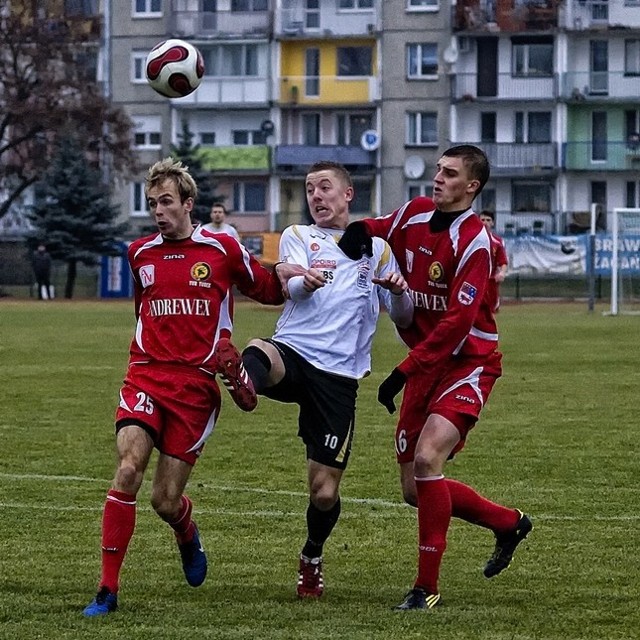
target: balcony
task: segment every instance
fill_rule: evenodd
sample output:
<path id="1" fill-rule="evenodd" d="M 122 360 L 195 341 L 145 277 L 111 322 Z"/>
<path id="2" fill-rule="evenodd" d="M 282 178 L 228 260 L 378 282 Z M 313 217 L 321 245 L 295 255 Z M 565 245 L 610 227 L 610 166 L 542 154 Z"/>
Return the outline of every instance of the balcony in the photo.
<path id="1" fill-rule="evenodd" d="M 607 0 L 571 0 L 566 4 L 565 20 L 562 26 L 569 30 L 575 30 L 579 31 L 606 28 L 610 25 L 618 25 L 623 24 L 629 27 L 640 25 L 640 12 L 629 3 L 625 2 L 611 3 Z"/>
<path id="2" fill-rule="evenodd" d="M 212 171 L 234 173 L 258 173 L 262 174 L 270 171 L 270 148 L 265 145 L 257 145 L 253 146 L 230 146 L 200 147 L 198 154 L 204 168 Z"/>
<path id="3" fill-rule="evenodd" d="M 530 0 L 524 3 L 514 0 L 460 0 L 454 8 L 453 22 L 455 31 L 484 32 L 504 32 L 515 33 L 529 31 L 550 31 L 556 29 L 558 25 L 558 0 Z"/>
<path id="4" fill-rule="evenodd" d="M 580 141 L 578 142 L 567 142 L 563 144 L 562 167 L 568 170 L 599 171 L 607 171 L 614 170 L 640 172 L 640 141 L 631 142 L 623 141 L 608 142 L 604 141 Z"/>
<path id="5" fill-rule="evenodd" d="M 538 176 L 557 173 L 557 143 L 524 143 L 506 142 L 504 143 L 480 143 L 489 160 L 492 176 L 519 176 L 523 175 L 530 176 L 534 174 Z"/>
<path id="6" fill-rule="evenodd" d="M 376 168 L 376 156 L 375 152 L 366 151 L 358 146 L 336 145 L 278 145 L 275 150 L 274 163 L 277 171 L 282 172 L 297 173 L 306 171 L 307 167 L 316 162 L 326 160 L 338 162 L 344 165 L 351 171 L 370 171 Z"/>
<path id="7" fill-rule="evenodd" d="M 319 106 L 358 104 L 369 104 L 380 99 L 380 92 L 379 79 L 373 76 L 363 77 L 335 76 L 282 76 L 279 83 L 279 96 L 275 99 L 282 105 Z"/>
<path id="8" fill-rule="evenodd" d="M 265 77 L 239 77 L 205 76 L 199 88 L 191 94 L 182 98 L 173 99 L 171 103 L 176 106 L 195 107 L 238 106 L 251 107 L 267 105 L 270 96 L 269 83 Z"/>
<path id="9" fill-rule="evenodd" d="M 308 9 L 306 0 L 288 0 L 287 8 L 283 8 L 275 13 L 275 32 L 277 37 L 284 38 L 307 37 L 360 37 L 374 34 L 377 29 L 378 10 L 375 6 L 367 9 L 350 10 L 337 8 L 337 2 L 320 2 L 317 9 Z M 381 5 L 381 2 L 374 2 L 373 5 Z"/>
<path id="10" fill-rule="evenodd" d="M 555 100 L 558 95 L 558 82 L 556 76 L 515 76 L 510 72 L 497 74 L 497 78 L 490 81 L 480 80 L 480 76 L 476 73 L 457 73 L 452 75 L 452 83 L 451 88 L 453 100 L 469 102 L 479 101 L 512 100 Z"/>
<path id="11" fill-rule="evenodd" d="M 271 15 L 269 11 L 250 11 L 246 12 L 234 11 L 214 11 L 210 12 L 173 10 L 170 15 L 168 29 L 172 36 L 190 39 L 201 37 L 218 38 L 252 38 L 261 39 L 269 37 L 271 32 Z"/>
<path id="12" fill-rule="evenodd" d="M 640 93 L 640 75 L 634 75 L 621 71 L 609 71 L 597 72 L 584 71 L 580 72 L 568 72 L 563 75 L 560 85 L 561 98 L 577 102 L 597 102 L 605 99 L 610 102 L 612 98 L 637 102 Z"/>

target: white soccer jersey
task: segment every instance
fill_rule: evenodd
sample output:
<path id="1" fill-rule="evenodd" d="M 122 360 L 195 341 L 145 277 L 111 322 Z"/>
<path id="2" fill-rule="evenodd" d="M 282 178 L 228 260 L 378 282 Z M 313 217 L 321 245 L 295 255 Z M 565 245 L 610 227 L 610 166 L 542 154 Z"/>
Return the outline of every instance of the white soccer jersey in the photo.
<path id="1" fill-rule="evenodd" d="M 284 230 L 280 242 L 280 260 L 320 270 L 325 276 L 327 284 L 302 301 L 287 300 L 283 311 L 277 323 L 274 339 L 288 345 L 318 369 L 356 379 L 364 377 L 371 371 L 371 345 L 380 308 L 380 300 L 390 309 L 390 291 L 372 283 L 372 277 L 382 277 L 391 272 L 399 272 L 399 268 L 388 244 L 380 238 L 373 238 L 373 256 L 354 261 L 347 257 L 336 245 L 344 230 L 320 228 L 314 225 L 293 225 Z"/>

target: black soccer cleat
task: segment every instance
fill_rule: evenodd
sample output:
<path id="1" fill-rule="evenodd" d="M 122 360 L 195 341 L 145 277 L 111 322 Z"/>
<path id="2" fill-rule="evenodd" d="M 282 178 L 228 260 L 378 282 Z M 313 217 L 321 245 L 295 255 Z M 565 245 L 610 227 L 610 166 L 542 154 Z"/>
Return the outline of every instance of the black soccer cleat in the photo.
<path id="1" fill-rule="evenodd" d="M 394 607 L 393 610 L 398 611 L 403 611 L 421 609 L 430 609 L 442 603 L 440 594 L 429 594 L 423 588 L 415 587 L 407 593 L 402 603 Z"/>
<path id="2" fill-rule="evenodd" d="M 486 564 L 483 573 L 486 578 L 491 578 L 497 575 L 509 567 L 514 553 L 517 547 L 527 536 L 531 531 L 533 527 L 532 523 L 528 516 L 519 511 L 520 518 L 515 528 L 510 532 L 504 534 L 496 535 L 496 540 L 494 552 Z"/>

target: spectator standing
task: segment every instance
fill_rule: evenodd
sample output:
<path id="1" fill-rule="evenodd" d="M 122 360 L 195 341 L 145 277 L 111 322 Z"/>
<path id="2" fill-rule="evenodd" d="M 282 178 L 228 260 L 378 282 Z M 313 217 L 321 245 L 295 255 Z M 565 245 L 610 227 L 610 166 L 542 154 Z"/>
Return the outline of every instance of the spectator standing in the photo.
<path id="1" fill-rule="evenodd" d="M 42 300 L 48 300 L 54 298 L 50 280 L 51 279 L 52 259 L 44 244 L 39 244 L 37 248 L 32 255 L 32 266 L 37 285 L 38 293 L 38 298 Z"/>
<path id="2" fill-rule="evenodd" d="M 508 257 L 503 239 L 493 231 L 495 224 L 495 215 L 492 211 L 486 210 L 482 210 L 479 215 L 481 221 L 484 225 L 489 235 L 490 243 L 491 265 L 491 276 L 487 285 L 487 290 L 485 294 L 487 302 L 495 314 L 499 311 L 500 303 L 500 285 L 504 280 L 507 274 L 508 266 Z"/>
<path id="3" fill-rule="evenodd" d="M 240 242 L 240 237 L 238 232 L 235 227 L 226 221 L 227 215 L 227 211 L 224 205 L 220 203 L 217 203 L 212 205 L 210 213 L 211 222 L 204 225 L 204 229 L 205 229 L 213 233 L 225 233 L 231 236 Z"/>

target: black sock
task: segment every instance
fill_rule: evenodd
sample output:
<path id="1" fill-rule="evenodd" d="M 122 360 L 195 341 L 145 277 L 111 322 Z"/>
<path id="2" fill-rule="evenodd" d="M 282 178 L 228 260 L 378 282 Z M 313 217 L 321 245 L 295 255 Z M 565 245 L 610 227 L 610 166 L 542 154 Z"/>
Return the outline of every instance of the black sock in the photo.
<path id="1" fill-rule="evenodd" d="M 310 502 L 308 507 L 306 516 L 307 520 L 308 536 L 307 540 L 302 550 L 302 555 L 311 558 L 322 556 L 323 546 L 333 529 L 338 520 L 341 510 L 341 502 L 339 496 L 338 499 L 331 509 L 327 511 L 322 511 Z"/>
<path id="2" fill-rule="evenodd" d="M 267 385 L 268 376 L 271 369 L 271 362 L 267 354 L 259 348 L 255 346 L 247 346 L 242 353 L 242 358 L 244 366 L 254 386 L 256 393 L 260 393 Z"/>

